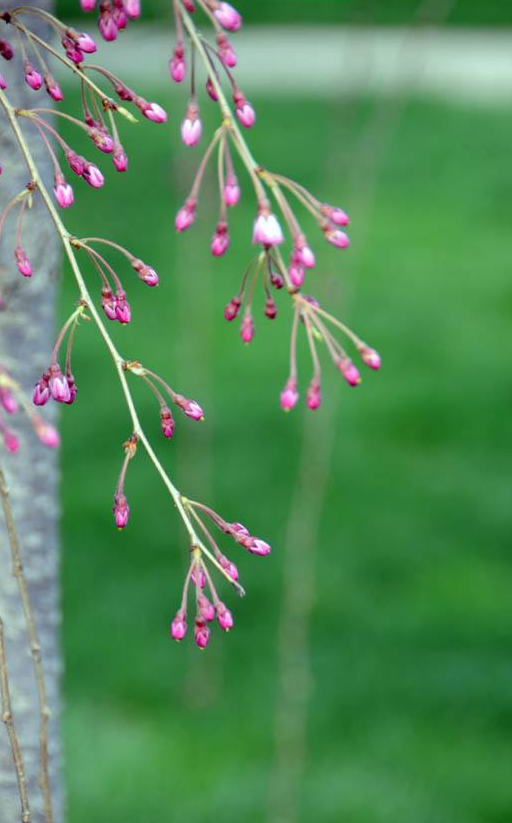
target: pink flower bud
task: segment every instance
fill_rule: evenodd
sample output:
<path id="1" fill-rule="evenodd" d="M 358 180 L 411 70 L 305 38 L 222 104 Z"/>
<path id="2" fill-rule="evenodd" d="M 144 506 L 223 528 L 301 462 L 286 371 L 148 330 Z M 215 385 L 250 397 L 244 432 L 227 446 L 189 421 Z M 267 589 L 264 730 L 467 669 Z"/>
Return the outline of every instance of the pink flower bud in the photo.
<path id="1" fill-rule="evenodd" d="M 112 153 L 114 149 L 114 140 L 103 127 L 92 126 L 88 131 L 89 136 L 99 150 L 105 153 Z"/>
<path id="2" fill-rule="evenodd" d="M 242 536 L 250 536 L 248 529 L 242 524 L 238 522 L 233 523 L 229 524 L 229 531 Z"/>
<path id="3" fill-rule="evenodd" d="M 74 203 L 74 195 L 73 190 L 70 184 L 66 182 L 66 181 L 62 174 L 56 172 L 55 178 L 54 193 L 59 205 L 63 208 L 68 208 Z"/>
<path id="4" fill-rule="evenodd" d="M 241 305 L 241 300 L 239 296 L 235 296 L 226 306 L 224 310 L 224 316 L 226 320 L 231 321 L 235 319 L 238 315 Z"/>
<path id="5" fill-rule="evenodd" d="M 173 401 L 184 413 L 188 417 L 194 420 L 199 421 L 204 420 L 204 413 L 202 409 L 196 401 L 188 399 L 176 393 L 173 397 Z"/>
<path id="6" fill-rule="evenodd" d="M 284 284 L 284 280 L 281 274 L 272 269 L 270 271 L 270 281 L 273 287 L 277 290 L 283 289 Z"/>
<path id="7" fill-rule="evenodd" d="M 71 397 L 70 387 L 66 378 L 61 372 L 60 367 L 56 364 L 50 365 L 49 376 L 49 386 L 52 397 L 58 402 L 64 403 L 68 403 Z"/>
<path id="8" fill-rule="evenodd" d="M 96 52 L 97 48 L 95 41 L 87 34 L 82 32 L 76 38 L 76 43 L 79 49 L 83 52 L 89 54 Z"/>
<path id="9" fill-rule="evenodd" d="M 229 4 L 225 2 L 219 2 L 214 9 L 214 14 L 217 20 L 220 24 L 224 28 L 230 31 L 236 31 L 242 26 L 242 18 L 238 11 Z"/>
<path id="10" fill-rule="evenodd" d="M 19 405 L 16 399 L 10 389 L 2 387 L 0 390 L 0 404 L 3 408 L 8 414 L 13 414 L 17 412 L 19 408 Z"/>
<path id="11" fill-rule="evenodd" d="M 13 432 L 8 429 L 4 429 L 3 434 L 3 438 L 4 444 L 6 448 L 9 452 L 14 454 L 19 451 L 20 443 L 19 439 Z"/>
<path id="12" fill-rule="evenodd" d="M 340 359 L 337 364 L 338 368 L 343 375 L 348 384 L 354 387 L 358 385 L 361 381 L 361 378 L 358 369 L 350 359 L 345 357 Z"/>
<path id="13" fill-rule="evenodd" d="M 242 321 L 240 332 L 242 340 L 245 344 L 249 344 L 252 340 L 255 332 L 253 319 L 252 314 L 249 312 L 245 314 L 245 315 Z"/>
<path id="14" fill-rule="evenodd" d="M 206 621 L 210 622 L 214 619 L 215 615 L 215 609 L 213 605 L 204 594 L 201 593 L 198 598 L 198 605 L 200 613 L 201 618 Z"/>
<path id="15" fill-rule="evenodd" d="M 71 42 L 66 49 L 66 56 L 73 62 L 78 65 L 84 60 L 84 54 L 75 44 Z"/>
<path id="16" fill-rule="evenodd" d="M 156 123 L 163 123 L 167 121 L 167 114 L 163 108 L 156 103 L 151 103 L 141 100 L 141 104 L 139 107 L 146 118 Z"/>
<path id="17" fill-rule="evenodd" d="M 51 425 L 38 418 L 34 425 L 34 429 L 37 436 L 42 444 L 49 448 L 58 448 L 60 444 L 60 438 L 58 433 L 54 426 Z"/>
<path id="18" fill-rule="evenodd" d="M 348 216 L 342 209 L 325 204 L 322 208 L 322 213 L 328 217 L 335 225 L 344 227 L 348 225 L 350 221 Z"/>
<path id="19" fill-rule="evenodd" d="M 141 11 L 141 7 L 140 0 L 125 0 L 124 5 L 127 15 L 132 19 L 136 19 L 140 17 Z"/>
<path id="20" fill-rule="evenodd" d="M 194 13 L 195 11 L 195 6 L 193 0 L 182 0 L 182 3 L 185 9 L 190 13 Z"/>
<path id="21" fill-rule="evenodd" d="M 113 514 L 114 514 L 115 523 L 118 529 L 124 529 L 126 526 L 129 518 L 130 510 L 127 500 L 124 494 L 120 493 L 117 493 L 114 498 Z"/>
<path id="22" fill-rule="evenodd" d="M 271 552 L 271 548 L 269 544 L 262 540 L 254 537 L 250 537 L 247 543 L 246 547 L 249 552 L 256 555 L 261 556 L 266 556 Z"/>
<path id="23" fill-rule="evenodd" d="M 182 640 L 186 634 L 187 628 L 186 620 L 186 616 L 184 611 L 180 609 L 177 613 L 171 625 L 171 637 L 178 642 Z"/>
<path id="24" fill-rule="evenodd" d="M 321 404 L 321 397 L 320 384 L 318 378 L 313 378 L 308 388 L 306 397 L 306 401 L 308 408 L 312 410 L 316 410 Z"/>
<path id="25" fill-rule="evenodd" d="M 170 438 L 173 436 L 175 425 L 175 423 L 170 410 L 167 406 L 163 406 L 160 411 L 160 415 L 161 427 L 163 433 L 166 438 Z"/>
<path id="26" fill-rule="evenodd" d="M 80 0 L 82 10 L 85 12 L 89 12 L 94 10 L 96 4 L 96 0 Z"/>
<path id="27" fill-rule="evenodd" d="M 45 74 L 43 79 L 47 92 L 54 101 L 58 102 L 63 99 L 63 93 L 60 87 L 51 75 Z"/>
<path id="28" fill-rule="evenodd" d="M 24 61 L 25 82 L 34 90 L 39 90 L 42 85 L 42 77 L 39 71 L 36 70 L 29 61 Z"/>
<path id="29" fill-rule="evenodd" d="M 127 302 L 125 292 L 121 289 L 117 289 L 115 297 L 115 312 L 117 320 L 123 325 L 129 323 L 131 319 L 131 311 L 129 303 Z"/>
<path id="30" fill-rule="evenodd" d="M 77 393 L 77 388 L 75 383 L 74 376 L 68 371 L 66 374 L 65 378 L 69 388 L 69 398 L 63 402 L 69 405 L 73 404 Z"/>
<path id="31" fill-rule="evenodd" d="M 192 225 L 195 219 L 195 215 L 197 202 L 194 198 L 189 198 L 178 212 L 175 219 L 175 228 L 180 232 L 185 230 Z"/>
<path id="32" fill-rule="evenodd" d="M 217 34 L 217 42 L 219 51 L 219 55 L 223 63 L 229 68 L 234 68 L 237 63 L 237 58 L 232 46 L 227 37 L 222 33 Z"/>
<path id="33" fill-rule="evenodd" d="M 209 96 L 214 102 L 218 102 L 219 97 L 211 79 L 212 78 L 208 78 L 206 84 L 206 90 Z"/>
<path id="34" fill-rule="evenodd" d="M 118 144 L 115 148 L 112 159 L 115 167 L 118 172 L 125 172 L 128 167 L 128 158 L 121 145 Z"/>
<path id="35" fill-rule="evenodd" d="M 255 112 L 253 107 L 246 100 L 243 94 L 239 92 L 234 93 L 235 113 L 240 123 L 246 128 L 250 128 L 254 125 L 255 119 Z"/>
<path id="36" fill-rule="evenodd" d="M 199 588 L 204 589 L 206 582 L 206 578 L 203 570 L 201 569 L 197 570 L 197 566 L 195 566 L 191 574 L 191 581 L 194 586 L 199 586 Z"/>
<path id="37" fill-rule="evenodd" d="M 344 232 L 340 230 L 335 230 L 328 228 L 324 230 L 325 237 L 329 243 L 333 245 L 338 248 L 346 248 L 350 245 L 350 241 L 348 235 Z"/>
<path id="38" fill-rule="evenodd" d="M 102 37 L 105 41 L 110 42 L 116 39 L 118 34 L 118 28 L 113 15 L 110 9 L 101 12 L 98 24 L 99 30 Z"/>
<path id="39" fill-rule="evenodd" d="M 266 210 L 261 210 L 254 223 L 253 240 L 253 244 L 261 244 L 265 246 L 269 246 L 282 244 L 284 241 L 282 230 L 276 217 Z"/>
<path id="40" fill-rule="evenodd" d="M 66 151 L 66 158 L 68 163 L 73 172 L 79 176 L 83 175 L 87 162 L 83 157 L 78 155 L 72 151 Z"/>
<path id="41" fill-rule="evenodd" d="M 285 411 L 289 411 L 294 408 L 298 401 L 299 397 L 296 381 L 294 378 L 290 378 L 287 382 L 280 396 L 280 402 L 281 408 Z"/>
<path id="42" fill-rule="evenodd" d="M 32 270 L 30 262 L 28 259 L 24 250 L 21 246 L 17 246 L 14 251 L 14 255 L 17 267 L 20 273 L 25 277 L 31 277 L 32 273 Z"/>
<path id="43" fill-rule="evenodd" d="M 219 221 L 212 239 L 211 246 L 211 254 L 217 257 L 224 255 L 229 246 L 230 242 L 227 223 L 223 221 Z"/>
<path id="44" fill-rule="evenodd" d="M 169 63 L 169 69 L 170 75 L 174 82 L 181 83 L 185 77 L 186 69 L 186 62 L 184 56 L 184 49 L 182 43 L 178 43 L 174 50 L 173 56 Z"/>
<path id="45" fill-rule="evenodd" d="M 240 195 L 240 188 L 237 179 L 234 175 L 230 175 L 227 179 L 223 192 L 223 196 L 224 202 L 226 206 L 234 206 L 238 203 Z"/>
<path id="46" fill-rule="evenodd" d="M 98 188 L 102 187 L 104 183 L 104 179 L 103 175 L 97 166 L 93 164 L 86 161 L 82 175 L 83 179 L 93 188 Z"/>
<path id="47" fill-rule="evenodd" d="M 3 90 L 7 89 L 7 83 L 3 75 L 1 73 L 0 76 L 0 88 Z"/>
<path id="48" fill-rule="evenodd" d="M 113 18 L 119 30 L 125 29 L 127 24 L 127 17 L 126 12 L 124 6 L 124 0 L 113 0 L 114 8 L 113 14 Z"/>
<path id="49" fill-rule="evenodd" d="M 154 269 L 148 266 L 138 259 L 132 259 L 132 266 L 138 274 L 141 280 L 142 280 L 149 286 L 153 287 L 158 285 L 159 280 L 158 275 Z"/>
<path id="50" fill-rule="evenodd" d="M 14 57 L 14 52 L 11 45 L 7 41 L 0 39 L 0 55 L 6 60 L 10 60 Z"/>
<path id="51" fill-rule="evenodd" d="M 369 367 L 374 370 L 379 370 L 381 366 L 381 358 L 377 351 L 364 345 L 359 348 L 359 352 L 364 363 Z"/>
<path id="52" fill-rule="evenodd" d="M 202 130 L 202 124 L 199 115 L 199 109 L 195 101 L 188 104 L 186 116 L 181 125 L 181 132 L 182 140 L 184 144 L 191 147 L 197 144 L 201 138 Z"/>
<path id="53" fill-rule="evenodd" d="M 265 304 L 265 312 L 264 310 L 265 316 L 269 319 L 274 319 L 277 315 L 277 307 L 275 302 L 271 296 L 267 296 Z"/>
<path id="54" fill-rule="evenodd" d="M 218 622 L 220 626 L 224 631 L 228 631 L 232 628 L 234 623 L 233 618 L 231 612 L 227 609 L 223 603 L 219 603 L 216 610 L 217 614 Z"/>
<path id="55" fill-rule="evenodd" d="M 210 637 L 210 631 L 205 622 L 199 618 L 196 618 L 195 625 L 195 641 L 197 646 L 201 649 L 205 648 L 208 644 Z"/>
<path id="56" fill-rule="evenodd" d="M 110 289 L 106 287 L 102 289 L 102 297 L 101 301 L 103 310 L 107 318 L 112 321 L 117 320 L 116 307 L 116 301 Z"/>
<path id="57" fill-rule="evenodd" d="M 233 581 L 237 581 L 239 577 L 237 567 L 222 554 L 220 552 L 217 558 L 219 562 L 222 567 Z"/>
<path id="58" fill-rule="evenodd" d="M 44 406 L 49 400 L 51 395 L 49 385 L 49 374 L 45 373 L 36 384 L 33 393 L 33 403 L 38 406 Z"/>
<path id="59" fill-rule="evenodd" d="M 145 103 L 141 98 L 137 98 L 134 92 L 126 86 L 120 82 L 116 81 L 114 84 L 114 88 L 117 95 L 124 101 L 129 101 L 127 102 L 135 101 L 140 108 L 140 104 Z"/>
<path id="60" fill-rule="evenodd" d="M 308 245 L 304 243 L 300 243 L 295 246 L 294 253 L 299 263 L 306 268 L 314 268 L 316 262 L 315 260 L 315 256 L 312 250 Z"/>
<path id="61" fill-rule="evenodd" d="M 291 281 L 294 286 L 299 287 L 303 284 L 304 276 L 304 270 L 303 266 L 292 258 L 292 261 L 289 267 L 288 272 L 289 277 Z"/>

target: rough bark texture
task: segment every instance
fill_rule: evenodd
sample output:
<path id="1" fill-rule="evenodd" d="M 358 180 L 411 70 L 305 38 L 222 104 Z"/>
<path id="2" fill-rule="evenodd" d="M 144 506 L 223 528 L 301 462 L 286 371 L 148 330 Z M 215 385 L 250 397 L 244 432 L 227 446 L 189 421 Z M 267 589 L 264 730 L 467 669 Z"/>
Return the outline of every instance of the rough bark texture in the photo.
<path id="1" fill-rule="evenodd" d="M 59 725 L 61 657 L 60 650 L 59 561 L 57 531 L 57 502 L 58 454 L 40 445 L 25 417 L 19 415 L 10 422 L 21 438 L 21 450 L 14 456 L 0 450 L 0 459 L 7 477 L 21 551 L 39 635 L 50 710 L 50 764 L 56 823 L 62 821 L 62 795 L 60 783 L 60 760 Z M 36 196 L 33 209 L 24 220 L 23 244 L 33 265 L 34 274 L 30 280 L 23 278 L 14 266 L 14 217 L 8 218 L 0 246 L 0 293 L 3 303 L 0 313 L 0 361 L 28 392 L 47 365 L 54 338 L 55 303 L 58 265 L 60 256 L 58 242 L 44 208 Z M 12 566 L 3 522 L 0 522 L 0 614 L 4 622 L 13 712 L 27 772 L 33 823 L 43 823 L 41 794 L 39 786 L 39 709 L 27 633 L 16 582 L 11 572 Z M 0 112 L 0 162 L 4 169 L 0 182 L 0 208 L 29 181 L 28 174 L 2 112 Z M 0 21 L 0 36 L 9 40 L 15 50 L 15 58 L 8 64 L 3 60 L 0 69 L 7 79 L 9 99 L 20 106 L 49 105 L 45 92 L 34 92 L 24 83 L 21 57 L 14 32 Z M 13 823 L 20 819 L 16 781 L 5 729 L 0 727 L 0 823 Z M 51 183 L 52 169 L 46 152 L 37 139 L 31 139 L 30 144 L 44 177 Z M 33 17 L 29 24 L 41 34 L 48 37 L 47 29 Z M 52 2 L 25 0 L 25 4 L 50 9 Z M 13 4 L 0 0 L 0 11 L 8 10 Z M 54 410 L 46 407 L 42 412 L 48 420 Z M 24 133 L 34 138 L 33 132 L 24 126 Z"/>

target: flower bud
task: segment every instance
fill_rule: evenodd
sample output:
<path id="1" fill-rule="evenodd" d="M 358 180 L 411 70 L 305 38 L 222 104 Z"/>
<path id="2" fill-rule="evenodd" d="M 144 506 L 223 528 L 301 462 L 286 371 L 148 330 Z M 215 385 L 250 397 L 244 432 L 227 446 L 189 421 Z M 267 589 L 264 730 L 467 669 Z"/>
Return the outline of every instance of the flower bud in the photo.
<path id="1" fill-rule="evenodd" d="M 210 622 L 214 619 L 215 615 L 215 608 L 213 605 L 203 593 L 201 593 L 198 598 L 198 604 L 200 616 L 204 621 Z"/>
<path id="2" fill-rule="evenodd" d="M 82 10 L 85 12 L 89 12 L 94 10 L 96 4 L 96 0 L 80 0 Z"/>
<path id="3" fill-rule="evenodd" d="M 212 239 L 211 246 L 211 254 L 217 257 L 224 255 L 229 246 L 230 242 L 227 223 L 224 221 L 219 221 Z"/>
<path id="4" fill-rule="evenodd" d="M 0 387 L 0 404 L 5 411 L 9 414 L 13 414 L 17 412 L 19 408 L 19 405 L 15 397 L 10 389 L 4 387 Z"/>
<path id="5" fill-rule="evenodd" d="M 231 321 L 235 319 L 238 315 L 241 305 L 241 300 L 239 296 L 235 296 L 226 306 L 224 310 L 224 316 L 226 320 Z"/>
<path id="6" fill-rule="evenodd" d="M 350 241 L 348 235 L 344 232 L 340 230 L 335 230 L 328 228 L 324 229 L 324 234 L 327 241 L 333 245 L 338 248 L 346 248 L 350 245 Z"/>
<path id="7" fill-rule="evenodd" d="M 45 74 L 43 79 L 47 92 L 54 101 L 58 102 L 63 99 L 63 93 L 60 87 L 51 75 Z"/>
<path id="8" fill-rule="evenodd" d="M 337 366 L 340 371 L 349 385 L 355 387 L 362 381 L 358 370 L 354 363 L 347 357 L 343 357 L 338 361 Z"/>
<path id="9" fill-rule="evenodd" d="M 163 108 L 156 103 L 153 102 L 149 103 L 139 98 L 136 102 L 145 117 L 155 123 L 163 123 L 167 121 L 167 114 Z M 138 104 L 140 99 L 140 105 Z"/>
<path id="10" fill-rule="evenodd" d="M 254 125 L 255 119 L 255 111 L 251 104 L 249 104 L 241 92 L 236 92 L 234 95 L 235 113 L 240 123 L 246 128 L 250 128 Z"/>
<path id="11" fill-rule="evenodd" d="M 219 55 L 224 65 L 230 68 L 234 68 L 237 63 L 237 58 L 232 46 L 227 37 L 222 33 L 217 34 L 217 40 Z"/>
<path id="12" fill-rule="evenodd" d="M 54 426 L 50 425 L 39 418 L 34 422 L 34 429 L 37 436 L 42 444 L 49 448 L 58 448 L 60 444 L 60 438 L 58 433 Z"/>
<path id="13" fill-rule="evenodd" d="M 214 15 L 222 27 L 230 31 L 236 31 L 242 26 L 242 18 L 238 11 L 226 2 L 215 3 L 214 11 Z"/>
<path id="14" fill-rule="evenodd" d="M 14 57 L 14 52 L 11 45 L 6 41 L 0 38 L 0 55 L 6 60 L 10 60 Z"/>
<path id="15" fill-rule="evenodd" d="M 125 292 L 121 289 L 117 289 L 115 297 L 115 312 L 117 320 L 123 325 L 129 323 L 131 319 L 131 309 L 129 303 L 127 302 Z"/>
<path id="16" fill-rule="evenodd" d="M 116 300 L 114 297 L 110 288 L 104 287 L 102 290 L 102 296 L 101 300 L 102 308 L 107 318 L 112 321 L 117 320 L 116 307 Z"/>
<path id="17" fill-rule="evenodd" d="M 240 332 L 242 340 L 245 344 L 249 344 L 252 340 L 254 336 L 255 329 L 254 328 L 254 323 L 252 315 L 250 312 L 246 312 L 246 313 L 242 321 Z"/>
<path id="18" fill-rule="evenodd" d="M 133 259 L 132 262 L 133 267 L 138 274 L 141 280 L 151 287 L 158 285 L 159 280 L 158 275 L 152 267 L 148 266 L 138 259 Z"/>
<path id="19" fill-rule="evenodd" d="M 104 183 L 104 179 L 103 175 L 97 166 L 86 161 L 82 175 L 83 179 L 93 188 L 98 188 L 102 187 Z"/>
<path id="20" fill-rule="evenodd" d="M 51 395 L 56 402 L 67 403 L 70 401 L 71 395 L 70 387 L 66 378 L 61 372 L 61 370 L 58 364 L 51 364 L 49 372 L 49 387 Z"/>
<path id="21" fill-rule="evenodd" d="M 196 401 L 188 399 L 176 393 L 173 397 L 173 401 L 184 413 L 188 417 L 194 420 L 199 421 L 204 420 L 204 413 L 202 409 Z"/>
<path id="22" fill-rule="evenodd" d="M 20 443 L 19 439 L 13 432 L 8 429 L 3 429 L 3 438 L 4 444 L 6 448 L 9 452 L 14 454 L 19 451 Z"/>
<path id="23" fill-rule="evenodd" d="M 33 393 L 33 403 L 38 406 L 44 406 L 49 400 L 51 395 L 49 385 L 49 374 L 45 373 L 36 384 Z"/>
<path id="24" fill-rule="evenodd" d="M 240 195 L 240 188 L 237 179 L 234 175 L 230 175 L 227 179 L 224 187 L 223 194 L 223 199 L 226 206 L 234 206 L 238 203 Z"/>
<path id="25" fill-rule="evenodd" d="M 197 105 L 194 101 L 191 101 L 187 108 L 186 116 L 181 125 L 181 134 L 183 143 L 188 146 L 191 147 L 197 144 L 201 138 L 202 130 L 202 124 L 199 115 L 199 109 Z"/>
<path id="26" fill-rule="evenodd" d="M 274 319 L 277 315 L 277 307 L 275 302 L 271 296 L 268 296 L 266 300 L 265 307 L 265 316 L 269 319 Z"/>
<path id="27" fill-rule="evenodd" d="M 114 498 L 113 512 L 116 526 L 120 530 L 125 528 L 129 519 L 130 509 L 125 495 L 121 493 L 117 493 Z"/>
<path id="28" fill-rule="evenodd" d="M 197 202 L 194 198 L 189 198 L 178 212 L 175 219 L 175 227 L 179 232 L 183 231 L 189 227 L 194 223 Z"/>
<path id="29" fill-rule="evenodd" d="M 140 17 L 141 11 L 141 7 L 140 0 L 125 0 L 124 5 L 126 13 L 131 19 L 136 19 Z"/>
<path id="30" fill-rule="evenodd" d="M 374 370 L 379 370 L 381 366 L 381 358 L 377 351 L 363 344 L 362 346 L 358 347 L 359 352 L 364 363 L 369 367 Z"/>
<path id="31" fill-rule="evenodd" d="M 313 378 L 308 388 L 306 397 L 306 401 L 308 408 L 312 410 L 316 410 L 321 404 L 321 397 L 320 384 L 318 378 Z"/>
<path id="32" fill-rule="evenodd" d="M 171 637 L 178 642 L 181 641 L 186 634 L 187 628 L 186 619 L 186 615 L 184 611 L 180 609 L 177 613 L 171 625 Z"/>
<path id="33" fill-rule="evenodd" d="M 174 50 L 173 56 L 169 63 L 169 69 L 170 75 L 174 82 L 181 83 L 185 77 L 186 69 L 186 62 L 184 56 L 184 49 L 182 43 L 178 43 Z"/>
<path id="34" fill-rule="evenodd" d="M 54 193 L 59 205 L 63 208 L 68 208 L 74 203 L 74 195 L 73 190 L 70 184 L 66 182 L 66 181 L 62 174 L 56 172 L 55 178 Z"/>
<path id="35" fill-rule="evenodd" d="M 17 267 L 20 273 L 25 277 L 32 277 L 32 270 L 30 262 L 24 250 L 21 246 L 17 246 L 14 251 L 14 255 Z"/>
<path id="36" fill-rule="evenodd" d="M 79 33 L 75 40 L 78 47 L 82 52 L 89 54 L 96 52 L 97 48 L 95 41 L 88 34 L 81 32 L 83 33 Z"/>
<path id="37" fill-rule="evenodd" d="M 256 219 L 254 224 L 253 239 L 253 244 L 261 244 L 265 246 L 269 246 L 282 244 L 284 241 L 282 230 L 276 217 L 265 208 L 261 210 Z"/>
<path id="38" fill-rule="evenodd" d="M 218 622 L 221 628 L 225 631 L 229 631 L 233 626 L 233 618 L 231 613 L 226 607 L 223 603 L 219 602 L 216 607 L 217 616 Z"/>
<path id="39" fill-rule="evenodd" d="M 217 92 L 213 83 L 209 76 L 206 83 L 206 90 L 211 100 L 218 103 L 219 98 Z"/>
<path id="40" fill-rule="evenodd" d="M 202 649 L 208 645 L 210 637 L 210 631 L 207 626 L 205 621 L 200 619 L 201 618 L 196 618 L 195 625 L 195 641 L 197 646 Z"/>
<path id="41" fill-rule="evenodd" d="M 34 90 L 39 90 L 42 85 L 42 77 L 39 71 L 36 70 L 29 61 L 24 61 L 25 82 Z"/>
<path id="42" fill-rule="evenodd" d="M 113 156 L 112 160 L 115 167 L 118 172 L 125 172 L 128 167 L 128 158 L 121 145 L 117 144 L 114 150 Z"/>
<path id="43" fill-rule="evenodd" d="M 170 438 L 173 436 L 175 425 L 175 423 L 170 410 L 167 406 L 163 406 L 160 411 L 160 415 L 161 427 L 163 433 L 166 438 Z"/>
<path id="44" fill-rule="evenodd" d="M 83 175 L 87 162 L 82 156 L 78 155 L 75 152 L 67 150 L 66 153 L 66 158 L 70 167 L 73 172 L 79 176 Z"/>
<path id="45" fill-rule="evenodd" d="M 280 396 L 280 402 L 281 408 L 285 411 L 289 411 L 294 408 L 298 401 L 299 397 L 296 381 L 294 378 L 290 378 L 287 382 Z"/>

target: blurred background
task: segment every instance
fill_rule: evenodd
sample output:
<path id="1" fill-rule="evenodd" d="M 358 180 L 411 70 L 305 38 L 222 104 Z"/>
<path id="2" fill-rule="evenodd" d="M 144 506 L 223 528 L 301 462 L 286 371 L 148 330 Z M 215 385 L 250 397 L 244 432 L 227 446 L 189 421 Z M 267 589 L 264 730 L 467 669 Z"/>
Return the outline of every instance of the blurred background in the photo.
<path id="1" fill-rule="evenodd" d="M 244 348 L 235 325 L 223 321 L 223 306 L 234 295 L 249 258 L 254 202 L 241 167 L 243 198 L 231 218 L 232 245 L 225 259 L 212 260 L 208 242 L 218 215 L 213 175 L 207 177 L 197 225 L 178 238 L 172 221 L 189 190 L 201 150 L 182 147 L 178 134 L 187 92 L 168 81 L 166 62 L 174 42 L 166 2 L 144 2 L 145 18 L 102 52 L 103 61 L 171 111 L 169 126 L 126 125 L 121 136 L 132 162 L 125 178 L 107 168 L 107 185 L 97 193 L 82 187 L 69 217 L 72 232 L 104 235 L 126 245 L 160 272 L 159 292 L 146 289 L 121 268 L 135 315 L 130 327 L 111 329 L 126 357 L 140 359 L 206 408 L 205 424 L 179 417 L 173 442 L 162 442 L 154 398 L 134 383 L 143 421 L 179 488 L 270 541 L 274 551 L 267 559 L 251 558 L 224 540 L 220 546 L 238 565 L 248 596 L 241 601 L 219 584 L 237 624 L 229 636 L 215 630 L 208 651 L 170 641 L 168 626 L 178 606 L 188 549 L 183 527 L 144 454 L 131 465 L 126 488 L 133 515 L 125 533 L 115 532 L 110 506 L 129 423 L 111 364 L 92 326 L 79 328 L 74 365 L 81 401 L 62 413 L 66 774 L 71 823 L 173 821 L 240 823 L 511 823 L 512 677 L 510 409 L 512 386 L 508 357 L 512 311 L 512 5 L 497 0 L 240 1 L 247 25 L 235 40 L 244 90 L 257 109 L 257 126 L 248 136 L 258 159 L 350 212 L 352 247 L 341 253 L 323 243 L 305 216 L 304 224 L 319 260 L 308 288 L 380 351 L 385 365 L 353 392 L 325 361 L 324 403 L 314 415 L 300 406 L 287 416 L 279 410 L 278 394 L 287 376 L 290 310 L 284 294 L 274 323 L 257 314 L 255 341 Z M 76 299 L 71 277 L 63 278 L 62 317 Z M 203 98 L 205 135 L 216 125 L 216 109 Z M 303 396 L 310 374 L 307 353 L 300 349 Z M 66 129 L 74 147 L 91 156 L 90 146 Z M 70 18 L 77 0 L 61 0 L 60 14 Z"/>

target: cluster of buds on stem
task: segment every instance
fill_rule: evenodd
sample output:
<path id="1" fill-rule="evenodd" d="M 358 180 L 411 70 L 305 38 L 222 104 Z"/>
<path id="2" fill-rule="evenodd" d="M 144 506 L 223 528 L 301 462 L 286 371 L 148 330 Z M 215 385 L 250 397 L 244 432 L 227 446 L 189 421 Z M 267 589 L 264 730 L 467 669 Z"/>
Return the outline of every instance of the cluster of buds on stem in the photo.
<path id="1" fill-rule="evenodd" d="M 17 453 L 20 447 L 20 441 L 18 436 L 6 422 L 5 415 L 12 417 L 23 411 L 27 416 L 37 437 L 44 446 L 51 448 L 55 448 L 59 446 L 60 441 L 58 433 L 54 426 L 44 420 L 32 407 L 26 395 L 19 384 L 11 375 L 6 368 L 0 365 L 0 433 L 4 447 L 11 453 Z"/>
<path id="2" fill-rule="evenodd" d="M 99 0 L 80 0 L 81 9 L 86 12 L 98 11 L 98 28 L 103 39 L 108 42 L 115 40 L 120 32 L 126 28 L 129 21 L 136 19 L 141 15 L 141 4 L 140 0 Z"/>

